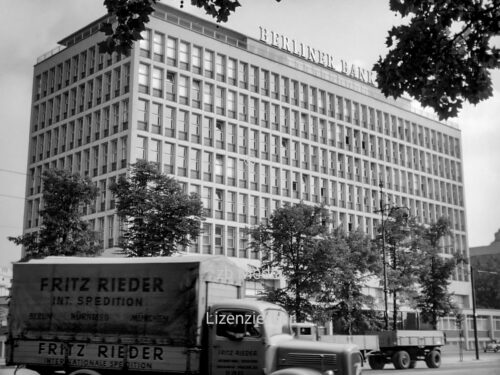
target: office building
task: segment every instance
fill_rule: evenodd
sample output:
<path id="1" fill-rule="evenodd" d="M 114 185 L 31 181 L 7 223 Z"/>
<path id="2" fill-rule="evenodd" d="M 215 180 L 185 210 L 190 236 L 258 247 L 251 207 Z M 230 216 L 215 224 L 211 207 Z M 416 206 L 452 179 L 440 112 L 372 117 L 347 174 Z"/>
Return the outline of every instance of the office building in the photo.
<path id="1" fill-rule="evenodd" d="M 265 28 L 256 28 L 256 37 L 250 37 L 159 3 L 141 42 L 136 43 L 128 56 L 99 54 L 97 43 L 105 37 L 97 30 L 104 17 L 62 39 L 58 48 L 41 57 L 35 64 L 29 153 L 25 231 L 35 230 L 38 225 L 41 196 L 40 177 L 45 168 L 65 168 L 91 177 L 101 191 L 96 203 L 87 208 L 85 216 L 102 235 L 102 242 L 108 256 L 116 250 L 121 226 L 114 211 L 115 202 L 107 187 L 133 163 L 141 158 L 157 163 L 163 172 L 175 176 L 187 191 L 200 193 L 207 215 L 202 235 L 188 252 L 225 255 L 245 259 L 259 257 L 246 249 L 248 240 L 242 229 L 257 224 L 284 203 L 305 202 L 311 204 L 325 204 L 335 225 L 350 231 L 358 228 L 373 236 L 379 223 L 380 181 L 384 184 L 384 201 L 397 206 L 405 206 L 424 223 L 429 223 L 444 215 L 451 219 L 454 235 L 443 245 L 443 257 L 458 253 L 468 256 L 462 166 L 461 133 L 456 126 L 444 123 L 412 109 L 411 101 L 386 99 L 375 86 L 372 73 L 335 57 L 329 52 L 319 50 Z M 468 274 L 460 267 L 453 277 L 452 288 L 461 307 L 470 307 Z M 371 292 L 381 301 L 382 292 L 375 287 Z"/>

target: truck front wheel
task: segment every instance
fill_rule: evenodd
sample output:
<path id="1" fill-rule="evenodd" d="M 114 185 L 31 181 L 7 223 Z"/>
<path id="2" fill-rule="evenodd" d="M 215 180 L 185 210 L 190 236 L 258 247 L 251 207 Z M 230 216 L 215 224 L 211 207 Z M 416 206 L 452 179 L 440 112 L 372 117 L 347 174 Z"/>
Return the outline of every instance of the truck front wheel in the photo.
<path id="1" fill-rule="evenodd" d="M 410 367 L 410 363 L 411 361 L 409 353 L 403 350 L 400 350 L 393 355 L 392 360 L 393 364 L 396 369 L 407 369 Z"/>
<path id="2" fill-rule="evenodd" d="M 368 363 L 371 368 L 372 369 L 377 370 L 381 370 L 383 369 L 385 365 L 385 361 L 384 357 L 375 355 L 371 355 L 373 356 L 368 356 Z"/>
<path id="3" fill-rule="evenodd" d="M 441 353 L 437 350 L 432 350 L 426 355 L 425 360 L 427 367 L 432 368 L 439 368 L 441 364 Z"/>
<path id="4" fill-rule="evenodd" d="M 100 375 L 100 373 L 96 371 L 87 369 L 78 369 L 80 370 L 76 370 L 70 373 L 69 375 Z"/>

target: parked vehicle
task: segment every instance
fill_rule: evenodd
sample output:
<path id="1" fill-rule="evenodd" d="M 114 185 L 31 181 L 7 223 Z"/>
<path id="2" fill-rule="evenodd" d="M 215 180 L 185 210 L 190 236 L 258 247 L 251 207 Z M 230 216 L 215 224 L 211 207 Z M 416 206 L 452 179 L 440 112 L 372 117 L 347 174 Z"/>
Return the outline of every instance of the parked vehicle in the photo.
<path id="1" fill-rule="evenodd" d="M 348 343 L 357 345 L 362 353 L 363 359 L 368 361 L 368 363 L 372 369 L 383 369 L 387 363 L 392 363 L 396 369 L 403 369 L 414 368 L 418 360 L 423 360 L 429 368 L 438 368 L 441 364 L 441 346 L 444 345 L 444 334 L 440 331 L 421 331 L 411 330 L 383 331 L 365 335 L 321 335 L 317 336 L 317 330 L 314 324 L 310 323 L 293 323 L 292 328 L 303 334 L 296 334 L 297 338 L 326 342 L 344 344 Z M 304 328 L 308 326 L 312 327 L 309 331 Z"/>
<path id="2" fill-rule="evenodd" d="M 490 340 L 492 341 L 488 342 L 484 348 L 484 352 L 492 351 L 494 352 L 498 352 L 500 349 L 500 344 L 495 340 Z"/>
<path id="3" fill-rule="evenodd" d="M 70 375 L 139 374 L 271 375 L 329 375 L 333 374 L 360 375 L 362 366 L 361 354 L 355 345 L 326 343 L 294 340 L 290 330 L 289 316 L 283 308 L 262 301 L 240 299 L 244 285 L 244 273 L 227 258 L 211 256 L 187 256 L 163 258 L 90 258 L 56 257 L 14 264 L 11 294 L 7 365 L 23 365 L 44 375 L 63 370 Z"/>

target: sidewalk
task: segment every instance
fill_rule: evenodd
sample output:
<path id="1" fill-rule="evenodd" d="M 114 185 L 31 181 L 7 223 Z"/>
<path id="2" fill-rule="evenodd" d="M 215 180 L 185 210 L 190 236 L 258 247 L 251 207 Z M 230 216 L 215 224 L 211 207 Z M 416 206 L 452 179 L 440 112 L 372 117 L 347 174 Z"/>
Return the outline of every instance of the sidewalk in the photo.
<path id="1" fill-rule="evenodd" d="M 442 364 L 453 364 L 467 362 L 478 362 L 476 358 L 476 354 L 475 350 L 463 350 L 462 354 L 463 356 L 462 361 L 460 358 L 460 352 L 458 348 L 450 346 L 442 347 Z M 485 353 L 482 349 L 479 352 L 479 362 L 491 362 L 497 361 L 500 362 L 500 353 L 489 352 Z"/>

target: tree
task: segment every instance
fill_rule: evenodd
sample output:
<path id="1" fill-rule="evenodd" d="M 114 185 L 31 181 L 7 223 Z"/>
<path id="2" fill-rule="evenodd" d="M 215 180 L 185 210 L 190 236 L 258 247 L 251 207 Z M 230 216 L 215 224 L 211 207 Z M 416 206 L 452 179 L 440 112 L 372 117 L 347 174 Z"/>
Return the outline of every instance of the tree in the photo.
<path id="1" fill-rule="evenodd" d="M 422 227 L 416 222 L 415 218 L 410 216 L 408 210 L 403 207 L 394 207 L 389 210 L 389 214 L 384 223 L 384 225 L 379 227 L 380 233 L 384 232 L 384 242 L 381 234 L 376 240 L 379 248 L 385 245 L 386 257 L 387 287 L 392 296 L 393 300 L 393 329 L 397 330 L 397 321 L 399 309 L 399 302 L 404 302 L 411 303 L 416 294 L 416 282 L 418 278 L 420 262 L 420 253 L 422 241 L 421 233 Z"/>
<path id="2" fill-rule="evenodd" d="M 110 188 L 117 198 L 117 214 L 126 223 L 121 245 L 124 252 L 130 257 L 149 256 L 169 256 L 176 252 L 179 246 L 184 247 L 190 245 L 193 239 L 199 236 L 201 223 L 203 219 L 202 204 L 197 194 L 193 193 L 188 195 L 183 192 L 181 186 L 171 177 L 161 174 L 158 169 L 156 164 L 143 161 L 139 161 L 131 167 L 129 178 L 122 177 L 114 184 Z"/>
<path id="3" fill-rule="evenodd" d="M 362 293 L 362 289 L 369 278 L 379 273 L 381 268 L 380 257 L 376 248 L 370 238 L 360 231 L 351 232 L 347 234 L 337 228 L 326 242 L 328 251 L 326 271 L 323 277 L 322 289 L 318 296 L 318 300 L 340 328 L 340 333 L 352 334 L 376 329 L 376 319 L 370 308 L 373 303 L 373 298 Z"/>
<path id="4" fill-rule="evenodd" d="M 328 252 L 327 243 L 323 240 L 328 232 L 328 213 L 323 207 L 314 207 L 302 203 L 291 206 L 286 206 L 276 209 L 267 222 L 261 224 L 249 231 L 251 237 L 250 248 L 254 251 L 262 251 L 262 269 L 279 269 L 286 281 L 286 287 L 267 293 L 267 300 L 282 304 L 286 310 L 295 315 L 297 321 L 301 322 L 311 315 L 313 308 L 311 302 L 315 294 L 319 289 L 324 272 L 325 258 Z"/>
<path id="5" fill-rule="evenodd" d="M 438 220 L 423 231 L 423 238 L 425 242 L 418 281 L 421 289 L 420 294 L 417 298 L 417 306 L 420 310 L 424 321 L 430 323 L 434 329 L 437 329 L 438 318 L 449 315 L 457 309 L 455 305 L 452 301 L 452 294 L 447 291 L 450 284 L 450 279 L 457 265 L 458 257 L 449 258 L 445 258 L 440 255 L 441 245 L 440 247 L 441 240 L 451 234 L 451 224 L 449 219 L 441 216 Z"/>
<path id="6" fill-rule="evenodd" d="M 491 39 L 500 34 L 500 0 L 458 0 L 454 1 L 444 0 L 429 1 L 415 0 L 390 0 L 390 9 L 407 18 L 408 22 L 390 29 L 386 43 L 387 47 L 392 48 L 384 58 L 380 57 L 374 68 L 377 73 L 377 82 L 379 87 L 386 96 L 401 97 L 405 91 L 423 105 L 433 108 L 441 120 L 457 116 L 464 100 L 474 104 L 490 97 L 493 92 L 489 70 L 500 67 L 500 51 L 491 45 Z"/>
<path id="7" fill-rule="evenodd" d="M 43 173 L 42 196 L 43 207 L 40 211 L 41 224 L 39 231 L 29 232 L 17 237 L 9 237 L 9 240 L 24 247 L 24 255 L 21 261 L 26 261 L 33 258 L 41 258 L 51 255 L 60 255 L 69 256 L 73 255 L 84 256 L 93 256 L 99 254 L 102 249 L 97 239 L 96 233 L 91 230 L 88 223 L 81 218 L 81 207 L 93 203 L 97 195 L 98 191 L 94 183 L 88 178 L 84 178 L 65 170 L 48 170 Z"/>

